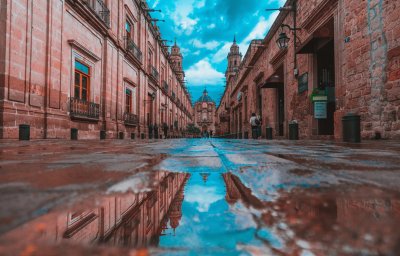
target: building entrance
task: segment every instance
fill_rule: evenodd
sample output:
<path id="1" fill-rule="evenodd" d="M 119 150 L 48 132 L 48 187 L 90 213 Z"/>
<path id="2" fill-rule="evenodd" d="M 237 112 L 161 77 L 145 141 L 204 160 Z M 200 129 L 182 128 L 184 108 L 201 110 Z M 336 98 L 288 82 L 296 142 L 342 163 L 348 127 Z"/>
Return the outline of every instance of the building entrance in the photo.
<path id="1" fill-rule="evenodd" d="M 334 49 L 334 42 L 333 37 L 326 45 L 320 48 L 317 52 L 317 65 L 318 87 L 319 91 L 324 93 L 327 97 L 326 118 L 322 119 L 318 119 L 318 135 L 334 135 L 334 113 L 336 109 L 335 96 L 335 72 Z"/>

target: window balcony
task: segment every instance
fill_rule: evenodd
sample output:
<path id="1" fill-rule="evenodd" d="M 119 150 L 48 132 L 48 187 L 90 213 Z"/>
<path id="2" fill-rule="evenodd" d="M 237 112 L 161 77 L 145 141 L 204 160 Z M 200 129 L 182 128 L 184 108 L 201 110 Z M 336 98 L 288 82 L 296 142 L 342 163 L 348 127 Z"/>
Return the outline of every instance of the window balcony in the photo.
<path id="1" fill-rule="evenodd" d="M 159 74 L 158 70 L 154 67 L 155 66 L 149 65 L 149 72 L 150 76 L 158 82 L 159 80 Z"/>
<path id="2" fill-rule="evenodd" d="M 162 84 L 162 88 L 166 94 L 167 92 L 168 94 L 169 88 L 169 84 L 165 81 L 164 80 Z"/>
<path id="3" fill-rule="evenodd" d="M 139 119 L 138 115 L 130 113 L 125 112 L 124 115 L 124 121 L 125 125 L 137 126 L 139 123 Z"/>
<path id="4" fill-rule="evenodd" d="M 171 97 L 174 102 L 176 97 L 176 96 L 175 92 L 172 92 Z"/>
<path id="5" fill-rule="evenodd" d="M 98 104 L 75 98 L 70 98 L 69 107 L 70 114 L 71 118 L 82 119 L 97 121 L 99 120 L 100 114 L 100 104 Z"/>
<path id="6" fill-rule="evenodd" d="M 83 1 L 104 24 L 109 28 L 110 26 L 110 11 L 107 7 L 104 1 L 105 0 L 83 0 Z"/>
<path id="7" fill-rule="evenodd" d="M 142 53 L 138 46 L 137 46 L 131 38 L 127 38 L 126 41 L 126 49 L 128 52 L 130 54 L 138 61 L 141 63 L 142 63 Z"/>

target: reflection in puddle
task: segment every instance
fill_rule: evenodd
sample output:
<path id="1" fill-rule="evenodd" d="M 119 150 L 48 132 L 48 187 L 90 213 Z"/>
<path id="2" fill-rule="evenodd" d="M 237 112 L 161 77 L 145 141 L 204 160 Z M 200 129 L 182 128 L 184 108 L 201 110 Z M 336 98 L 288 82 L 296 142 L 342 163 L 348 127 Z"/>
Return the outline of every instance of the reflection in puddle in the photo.
<path id="1" fill-rule="evenodd" d="M 334 255 L 394 255 L 399 245 L 400 200 L 388 192 L 369 187 L 358 187 L 350 186 L 343 189 L 325 189 L 311 188 L 280 192 L 280 196 L 274 201 L 263 201 L 253 195 L 252 191 L 243 184 L 239 177 L 229 173 L 203 172 L 183 173 L 157 172 L 154 178 L 157 185 L 149 192 L 122 194 L 105 196 L 96 199 L 96 206 L 82 211 L 70 211 L 66 213 L 52 213 L 39 218 L 2 237 L 0 247 L 5 244 L 15 247 L 14 251 L 7 247 L 8 255 L 19 255 L 26 243 L 41 244 L 84 244 L 123 248 L 158 248 L 158 254 L 164 254 L 223 255 L 266 255 Z M 15 240 L 25 244 L 14 244 Z"/>

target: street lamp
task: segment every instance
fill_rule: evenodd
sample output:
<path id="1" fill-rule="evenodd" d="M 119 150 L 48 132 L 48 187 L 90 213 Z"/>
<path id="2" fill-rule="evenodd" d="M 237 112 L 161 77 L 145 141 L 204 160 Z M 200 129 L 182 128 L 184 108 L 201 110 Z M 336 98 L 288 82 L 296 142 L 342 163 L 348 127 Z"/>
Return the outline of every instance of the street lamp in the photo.
<path id="1" fill-rule="evenodd" d="M 294 38 L 293 42 L 294 44 L 294 52 L 295 50 L 294 57 L 294 72 L 296 77 L 298 75 L 297 64 L 297 56 L 296 52 L 297 44 L 297 31 L 302 29 L 297 27 L 297 0 L 293 0 L 292 5 L 283 7 L 276 9 L 266 9 L 266 11 L 279 11 L 292 12 L 293 14 L 293 27 L 290 26 L 286 24 L 282 24 L 281 26 L 281 30 L 282 30 L 276 42 L 277 42 L 279 49 L 287 49 L 290 41 L 290 39 L 284 31 L 284 27 L 285 28 L 289 29 L 289 31 L 293 32 Z"/>
<path id="2" fill-rule="evenodd" d="M 286 49 L 288 48 L 288 44 L 290 40 L 290 39 L 286 34 L 286 33 L 282 31 L 279 36 L 279 37 L 276 42 L 277 42 L 279 48 L 282 49 Z"/>

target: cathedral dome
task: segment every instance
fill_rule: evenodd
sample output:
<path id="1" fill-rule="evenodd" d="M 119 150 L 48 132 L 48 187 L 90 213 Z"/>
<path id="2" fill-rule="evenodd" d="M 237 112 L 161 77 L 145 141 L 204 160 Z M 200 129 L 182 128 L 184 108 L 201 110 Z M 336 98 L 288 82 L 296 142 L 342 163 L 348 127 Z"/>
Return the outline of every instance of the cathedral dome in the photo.
<path id="1" fill-rule="evenodd" d="M 206 88 L 203 92 L 203 94 L 197 101 L 197 103 L 206 102 L 210 102 L 214 103 L 214 101 L 208 94 L 208 92 Z"/>

